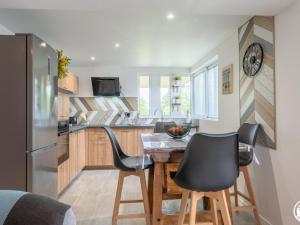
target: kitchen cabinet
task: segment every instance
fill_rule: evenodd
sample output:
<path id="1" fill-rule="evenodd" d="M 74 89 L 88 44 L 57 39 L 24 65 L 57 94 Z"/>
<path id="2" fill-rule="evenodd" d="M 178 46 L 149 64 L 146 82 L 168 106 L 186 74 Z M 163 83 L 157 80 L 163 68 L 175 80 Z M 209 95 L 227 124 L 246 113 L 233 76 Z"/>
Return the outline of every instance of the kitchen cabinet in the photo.
<path id="1" fill-rule="evenodd" d="M 70 103 L 69 96 L 65 94 L 61 93 L 59 93 L 58 96 L 58 120 L 68 120 L 69 118 L 69 113 Z"/>
<path id="2" fill-rule="evenodd" d="M 78 137 L 77 133 L 70 133 L 69 136 L 69 152 L 70 170 L 70 180 L 73 180 L 76 176 L 78 172 L 78 165 L 77 167 L 78 161 Z"/>
<path id="3" fill-rule="evenodd" d="M 113 161 L 113 154 L 112 150 L 111 143 L 106 133 L 103 129 L 97 128 L 89 128 L 87 132 L 87 142 L 86 147 L 87 151 L 86 152 L 86 166 L 90 168 L 104 168 L 108 167 L 110 168 L 114 166 Z M 153 133 L 153 128 L 113 128 L 113 131 L 124 153 L 130 156 L 137 156 L 143 154 L 143 147 L 140 138 L 141 133 Z"/>
<path id="4" fill-rule="evenodd" d="M 70 168 L 69 159 L 68 159 L 58 166 L 58 193 L 62 192 L 68 185 L 70 182 Z"/>
<path id="5" fill-rule="evenodd" d="M 78 150 L 78 158 L 77 156 L 78 162 L 78 166 L 77 171 L 81 172 L 80 171 L 85 168 L 86 162 L 86 137 L 85 130 L 81 130 L 77 132 Z"/>
<path id="6" fill-rule="evenodd" d="M 72 181 L 81 171 L 86 165 L 86 135 L 85 130 L 81 130 L 76 132 L 72 133 L 69 134 L 69 158 L 61 164 L 58 167 L 58 193 L 62 192 Z"/>
<path id="7" fill-rule="evenodd" d="M 74 94 L 78 94 L 79 88 L 79 81 L 78 76 L 70 72 L 69 72 L 67 76 L 63 79 L 59 79 L 58 82 L 58 87 L 61 89 Z"/>
<path id="8" fill-rule="evenodd" d="M 88 140 L 87 158 L 86 165 L 89 167 L 99 167 L 97 166 L 113 167 L 113 155 L 112 151 L 111 144 L 107 135 L 103 129 L 97 128 L 91 128 L 89 129 L 88 130 L 88 136 L 87 134 Z"/>
<path id="9" fill-rule="evenodd" d="M 130 156 L 136 156 L 139 154 L 138 149 L 137 130 L 138 129 L 132 128 L 114 128 L 113 131 L 118 141 L 121 148 L 124 152 L 126 154 Z"/>
<path id="10" fill-rule="evenodd" d="M 141 134 L 144 133 L 152 133 L 154 132 L 154 128 L 138 128 L 137 131 L 137 141 L 138 149 L 137 147 L 138 155 L 142 155 L 144 154 L 144 150 L 141 138 Z"/>

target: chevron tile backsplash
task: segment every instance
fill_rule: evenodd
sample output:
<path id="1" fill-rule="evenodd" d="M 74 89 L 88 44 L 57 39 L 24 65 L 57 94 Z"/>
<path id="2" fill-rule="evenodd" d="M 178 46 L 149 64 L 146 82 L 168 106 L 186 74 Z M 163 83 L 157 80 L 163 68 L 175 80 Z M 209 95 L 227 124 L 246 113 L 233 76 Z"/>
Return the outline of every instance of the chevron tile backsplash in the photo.
<path id="1" fill-rule="evenodd" d="M 156 118 L 138 118 L 138 99 L 134 97 L 70 97 L 70 116 L 78 116 L 78 123 L 83 123 L 87 122 L 91 125 L 99 126 L 100 125 L 120 125 L 128 123 L 124 116 L 124 112 L 131 112 L 130 120 L 136 125 L 153 125 L 160 119 Z M 178 124 L 182 124 L 186 121 L 184 118 L 174 118 L 170 119 L 164 119 L 164 121 L 174 121 Z M 86 121 L 82 120 L 82 115 L 86 116 Z"/>
<path id="2" fill-rule="evenodd" d="M 125 112 L 131 112 L 131 118 L 137 115 L 137 98 L 131 97 L 71 97 L 70 100 L 70 116 L 75 116 L 79 117 L 79 122 L 81 122 L 83 118 L 80 118 L 80 115 L 85 115 L 88 122 L 92 125 L 100 125 L 121 124 L 124 119 L 121 115 Z"/>

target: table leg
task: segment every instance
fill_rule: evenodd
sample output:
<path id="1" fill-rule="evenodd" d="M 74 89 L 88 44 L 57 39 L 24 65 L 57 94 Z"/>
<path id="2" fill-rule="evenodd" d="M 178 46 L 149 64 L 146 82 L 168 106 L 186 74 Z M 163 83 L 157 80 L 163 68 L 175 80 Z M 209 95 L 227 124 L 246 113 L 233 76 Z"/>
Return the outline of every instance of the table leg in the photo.
<path id="1" fill-rule="evenodd" d="M 149 200 L 150 212 L 152 215 L 153 205 L 153 191 L 154 175 L 154 167 L 150 167 L 149 171 L 148 180 L 148 192 Z"/>
<path id="2" fill-rule="evenodd" d="M 153 200 L 152 221 L 152 225 L 159 225 L 160 223 L 161 214 L 162 210 L 162 205 L 163 179 L 164 174 L 163 173 L 163 163 L 156 162 L 154 168 L 154 174 L 153 193 Z"/>

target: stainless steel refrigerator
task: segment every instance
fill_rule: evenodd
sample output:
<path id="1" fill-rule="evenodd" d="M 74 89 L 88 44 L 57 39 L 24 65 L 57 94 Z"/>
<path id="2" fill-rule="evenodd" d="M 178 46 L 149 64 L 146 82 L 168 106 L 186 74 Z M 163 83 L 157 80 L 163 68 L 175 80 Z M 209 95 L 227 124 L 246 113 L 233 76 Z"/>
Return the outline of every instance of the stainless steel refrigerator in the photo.
<path id="1" fill-rule="evenodd" d="M 57 135 L 57 83 L 58 61 L 56 51 L 45 42 L 36 36 L 31 34 L 19 34 L 21 35 L 0 36 L 0 121 L 0 189 L 7 189 L 27 191 L 48 196 L 55 198 L 57 194 L 57 155 L 56 151 Z"/>

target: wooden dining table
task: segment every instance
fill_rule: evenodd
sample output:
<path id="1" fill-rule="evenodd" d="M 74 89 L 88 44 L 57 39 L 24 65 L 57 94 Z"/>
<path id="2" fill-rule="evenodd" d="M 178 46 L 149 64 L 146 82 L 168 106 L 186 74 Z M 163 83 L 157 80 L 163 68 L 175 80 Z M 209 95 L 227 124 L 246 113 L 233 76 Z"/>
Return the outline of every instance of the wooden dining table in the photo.
<path id="1" fill-rule="evenodd" d="M 167 215 L 162 215 L 162 201 L 170 199 L 180 198 L 180 194 L 179 196 L 172 195 L 165 193 L 163 189 L 165 176 L 164 171 L 164 165 L 167 163 L 177 163 L 181 161 L 184 152 L 192 136 L 192 133 L 181 139 L 176 139 L 172 138 L 165 133 L 150 133 L 145 134 L 141 134 L 141 139 L 143 146 L 145 154 L 150 154 L 154 162 L 154 168 L 151 168 L 149 172 L 149 178 L 148 187 L 149 199 L 152 216 L 152 225 L 156 225 L 160 224 L 160 221 L 169 216 Z M 242 151 L 248 151 L 249 146 L 244 144 L 240 144 L 239 148 L 241 152 Z"/>

